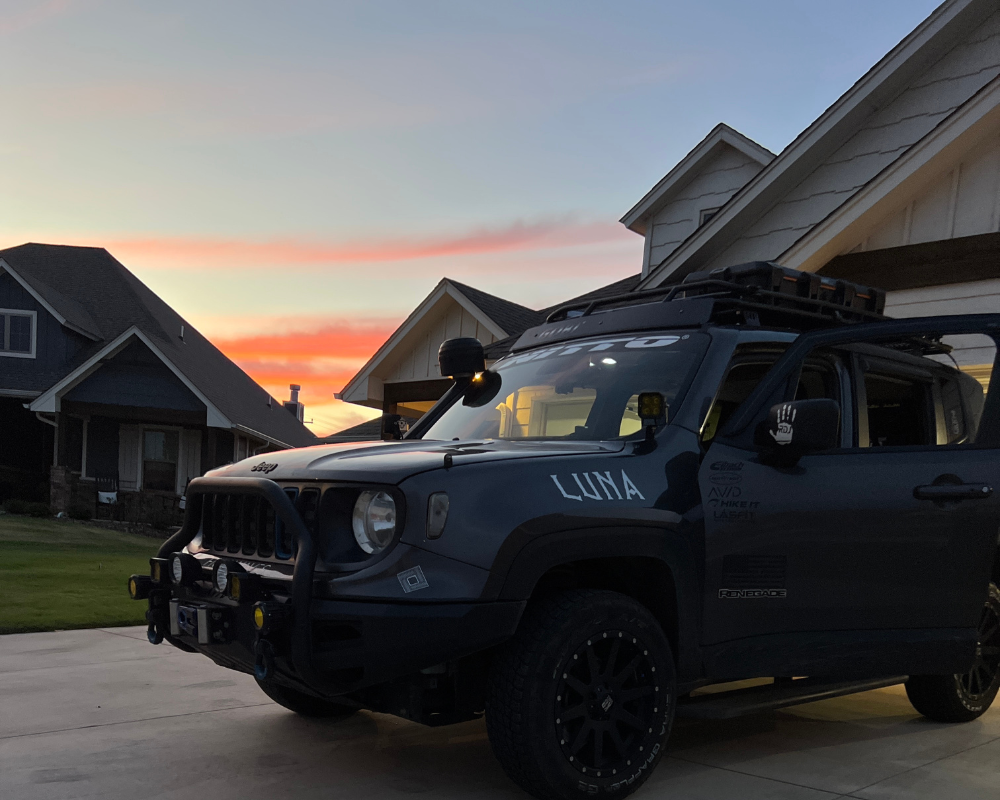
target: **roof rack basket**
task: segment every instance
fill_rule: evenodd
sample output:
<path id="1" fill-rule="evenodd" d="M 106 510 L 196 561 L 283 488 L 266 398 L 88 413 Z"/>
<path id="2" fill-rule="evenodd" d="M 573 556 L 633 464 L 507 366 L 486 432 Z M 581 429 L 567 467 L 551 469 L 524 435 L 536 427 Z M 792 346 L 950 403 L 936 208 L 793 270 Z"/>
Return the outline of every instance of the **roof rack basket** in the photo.
<path id="1" fill-rule="evenodd" d="M 681 283 L 650 290 L 635 292 L 561 307 L 548 316 L 547 323 L 632 305 L 671 301 L 697 297 L 715 299 L 713 320 L 721 323 L 768 324 L 783 324 L 795 327 L 816 327 L 884 319 L 886 291 L 788 268 L 769 262 L 753 262 L 745 264 L 689 274 Z"/>

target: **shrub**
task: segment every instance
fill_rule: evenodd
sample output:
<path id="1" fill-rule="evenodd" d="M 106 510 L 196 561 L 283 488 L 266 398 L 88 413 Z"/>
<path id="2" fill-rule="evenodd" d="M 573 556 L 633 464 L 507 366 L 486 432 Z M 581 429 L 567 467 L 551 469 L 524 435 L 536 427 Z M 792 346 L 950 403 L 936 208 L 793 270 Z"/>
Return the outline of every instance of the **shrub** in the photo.
<path id="1" fill-rule="evenodd" d="M 93 515 L 91 508 L 83 504 L 77 504 L 70 507 L 68 511 L 68 516 L 75 520 L 86 521 L 92 519 Z"/>
<path id="2" fill-rule="evenodd" d="M 50 516 L 51 513 L 48 505 L 44 503 L 30 502 L 14 498 L 10 498 L 3 503 L 3 507 L 6 512 L 10 514 L 25 515 L 42 518 Z"/>

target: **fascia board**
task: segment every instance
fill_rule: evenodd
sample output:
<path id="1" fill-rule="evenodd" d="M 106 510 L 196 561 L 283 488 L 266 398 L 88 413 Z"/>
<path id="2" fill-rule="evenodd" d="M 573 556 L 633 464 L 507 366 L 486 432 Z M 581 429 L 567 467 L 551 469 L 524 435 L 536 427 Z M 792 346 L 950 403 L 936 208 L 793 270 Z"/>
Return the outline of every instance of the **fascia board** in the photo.
<path id="1" fill-rule="evenodd" d="M 696 172 L 721 144 L 728 145 L 764 166 L 775 158 L 775 154 L 726 125 L 720 124 L 703 139 L 619 221 L 629 229 L 641 233 L 636 227 L 645 217 L 652 213 L 673 194 L 674 190 L 682 188 L 691 173 Z"/>
<path id="2" fill-rule="evenodd" d="M 93 341 L 97 341 L 100 337 L 94 333 L 70 322 L 61 314 L 42 296 L 4 259 L 0 256 L 0 267 L 6 272 L 37 302 L 54 318 L 62 325 Z"/>
<path id="3" fill-rule="evenodd" d="M 357 396 L 362 391 L 367 398 L 366 387 L 362 385 L 371 375 L 374 370 L 380 365 L 396 346 L 423 318 L 427 312 L 447 291 L 447 279 L 442 279 L 431 292 L 413 311 L 406 319 L 376 352 L 355 376 L 347 383 L 339 394 L 345 398 Z"/>
<path id="4" fill-rule="evenodd" d="M 455 286 L 445 279 L 447 293 L 453 299 L 465 310 L 475 317 L 481 323 L 498 339 L 506 338 L 509 334 L 494 321 L 481 309 L 470 300 Z"/>
<path id="5" fill-rule="evenodd" d="M 256 430 L 240 424 L 233 424 L 232 429 L 268 442 L 286 449 L 293 449 L 297 446 L 282 441 Z"/>
<path id="6" fill-rule="evenodd" d="M 893 79 L 908 65 L 929 63 L 950 43 L 934 41 L 962 17 L 989 12 L 995 0 L 947 0 L 843 95 L 725 205 L 715 217 L 698 229 L 640 283 L 636 290 L 654 288 L 665 282 L 679 267 L 704 251 L 717 254 L 743 231 L 737 224 L 742 218 L 755 219 L 772 200 L 772 195 L 780 196 L 800 174 L 807 174 L 813 167 L 812 161 L 823 155 L 838 132 L 851 127 L 871 112 L 875 98 L 892 94 Z"/>
<path id="7" fill-rule="evenodd" d="M 813 272 L 839 253 L 837 240 L 853 224 L 900 188 L 906 180 L 943 154 L 959 141 L 963 150 L 970 146 L 963 138 L 971 129 L 978 127 L 984 130 L 983 137 L 1000 128 L 1000 78 L 995 78 L 882 171 L 788 249 L 777 260 L 785 266 Z"/>
<path id="8" fill-rule="evenodd" d="M 62 396 L 99 369 L 105 361 L 111 358 L 123 349 L 133 337 L 143 342 L 186 387 L 206 405 L 206 423 L 209 427 L 232 428 L 233 424 L 164 354 L 144 333 L 133 325 L 88 360 L 44 392 L 29 406 L 32 411 L 54 413 L 60 410 Z"/>

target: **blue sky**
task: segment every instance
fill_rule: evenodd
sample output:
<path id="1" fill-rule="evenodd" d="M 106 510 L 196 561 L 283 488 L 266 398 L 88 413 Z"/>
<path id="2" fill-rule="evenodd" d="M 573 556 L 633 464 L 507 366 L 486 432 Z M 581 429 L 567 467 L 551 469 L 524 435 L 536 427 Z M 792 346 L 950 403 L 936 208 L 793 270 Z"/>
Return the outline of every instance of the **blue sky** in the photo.
<path id="1" fill-rule="evenodd" d="M 358 418 L 328 401 L 330 393 L 445 274 L 536 308 L 638 271 L 642 241 L 616 221 L 720 120 L 777 153 L 937 6 L 928 0 L 682 2 L 176 2 L 161 4 L 91 0 L 0 1 L 0 152 L 4 189 L 0 196 L 0 246 L 31 240 L 104 245 L 196 325 L 231 349 L 249 371 L 277 393 L 295 373 L 326 429 Z M 329 335 L 327 358 L 297 354 L 295 335 Z M 256 355 L 241 337 L 287 333 L 285 355 L 275 343 Z"/>

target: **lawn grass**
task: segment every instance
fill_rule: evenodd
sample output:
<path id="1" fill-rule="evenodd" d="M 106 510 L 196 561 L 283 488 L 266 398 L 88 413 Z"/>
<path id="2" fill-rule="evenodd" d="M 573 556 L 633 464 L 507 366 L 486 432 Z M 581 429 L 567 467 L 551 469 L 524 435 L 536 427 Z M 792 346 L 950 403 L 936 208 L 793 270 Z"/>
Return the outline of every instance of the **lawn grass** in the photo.
<path id="1" fill-rule="evenodd" d="M 134 573 L 148 574 L 148 559 L 156 553 L 160 543 L 152 539 L 73 522 L 5 515 L 0 517 L 0 634 L 22 632 L 144 624 L 145 602 L 130 601 L 127 592 L 127 577 Z"/>

